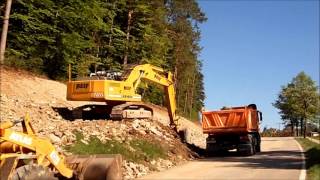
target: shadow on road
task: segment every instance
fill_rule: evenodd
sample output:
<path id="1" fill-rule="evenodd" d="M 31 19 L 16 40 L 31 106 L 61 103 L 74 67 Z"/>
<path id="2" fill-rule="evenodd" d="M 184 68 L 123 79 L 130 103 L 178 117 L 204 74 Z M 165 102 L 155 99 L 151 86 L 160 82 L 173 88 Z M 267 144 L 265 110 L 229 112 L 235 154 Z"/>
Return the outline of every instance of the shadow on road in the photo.
<path id="1" fill-rule="evenodd" d="M 280 140 L 274 139 L 265 139 L 262 141 L 278 141 Z"/>
<path id="2" fill-rule="evenodd" d="M 295 151 L 267 151 L 265 152 L 260 152 L 253 156 L 242 157 L 240 156 L 235 152 L 230 152 L 220 155 L 220 157 L 217 156 L 215 157 L 202 158 L 198 160 L 201 161 L 205 161 L 224 162 L 237 163 L 231 166 L 238 167 L 260 168 L 281 169 L 301 169 L 302 165 L 301 154 L 303 152 Z"/>

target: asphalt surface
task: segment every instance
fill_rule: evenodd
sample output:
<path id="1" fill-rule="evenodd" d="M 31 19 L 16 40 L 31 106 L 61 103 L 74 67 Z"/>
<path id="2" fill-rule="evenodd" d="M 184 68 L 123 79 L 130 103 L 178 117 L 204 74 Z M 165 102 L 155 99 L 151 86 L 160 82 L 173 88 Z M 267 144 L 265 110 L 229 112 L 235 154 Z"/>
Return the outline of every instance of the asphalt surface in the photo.
<path id="1" fill-rule="evenodd" d="M 146 180 L 151 179 L 163 179 L 167 180 L 174 179 L 236 179 L 244 179 L 261 180 L 266 179 L 270 180 L 275 179 L 286 179 L 291 180 L 304 179 L 304 173 L 306 172 L 301 170 L 304 162 L 301 150 L 297 142 L 291 137 L 274 137 L 270 138 L 262 138 L 262 152 L 252 156 L 244 157 L 240 157 L 234 152 L 230 152 L 224 156 L 205 158 L 189 162 L 183 165 L 161 172 L 154 173 L 141 178 Z"/>

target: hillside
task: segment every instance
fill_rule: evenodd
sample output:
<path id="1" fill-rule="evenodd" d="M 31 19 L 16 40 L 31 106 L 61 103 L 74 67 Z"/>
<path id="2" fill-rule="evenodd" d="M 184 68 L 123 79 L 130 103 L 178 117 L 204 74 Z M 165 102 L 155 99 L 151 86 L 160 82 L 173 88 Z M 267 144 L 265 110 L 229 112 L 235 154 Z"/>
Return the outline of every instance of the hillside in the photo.
<path id="1" fill-rule="evenodd" d="M 197 155 L 189 149 L 186 144 L 182 143 L 178 137 L 177 133 L 164 124 L 156 121 L 144 120 L 110 121 L 112 120 L 72 120 L 70 117 L 71 110 L 76 107 L 90 103 L 88 102 L 74 102 L 66 101 L 66 85 L 62 83 L 37 76 L 31 73 L 1 66 L 1 108 L 0 113 L 1 121 L 18 119 L 23 116 L 28 112 L 30 114 L 32 123 L 38 134 L 49 138 L 58 150 L 66 154 L 91 152 L 90 146 L 96 145 L 99 146 L 105 146 L 106 150 L 100 153 L 121 153 L 124 157 L 124 178 L 129 179 L 139 177 L 153 171 L 159 171 L 177 165 L 194 158 Z M 199 140 L 195 135 L 199 134 L 199 127 L 190 122 L 182 123 L 187 120 L 181 119 L 181 127 L 190 129 L 188 137 L 190 141 L 194 141 L 193 144 L 201 144 L 204 139 Z"/>

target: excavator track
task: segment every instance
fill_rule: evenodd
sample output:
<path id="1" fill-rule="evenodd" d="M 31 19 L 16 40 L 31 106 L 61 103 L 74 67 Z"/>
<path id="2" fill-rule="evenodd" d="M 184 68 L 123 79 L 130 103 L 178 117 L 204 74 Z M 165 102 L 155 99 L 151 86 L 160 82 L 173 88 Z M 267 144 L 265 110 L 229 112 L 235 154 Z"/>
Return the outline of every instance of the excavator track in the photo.
<path id="1" fill-rule="evenodd" d="M 114 106 L 113 107 L 110 114 L 110 118 L 115 120 L 128 119 L 152 119 L 153 117 L 153 108 L 149 105 L 145 103 L 139 102 L 126 102 L 126 103 Z"/>

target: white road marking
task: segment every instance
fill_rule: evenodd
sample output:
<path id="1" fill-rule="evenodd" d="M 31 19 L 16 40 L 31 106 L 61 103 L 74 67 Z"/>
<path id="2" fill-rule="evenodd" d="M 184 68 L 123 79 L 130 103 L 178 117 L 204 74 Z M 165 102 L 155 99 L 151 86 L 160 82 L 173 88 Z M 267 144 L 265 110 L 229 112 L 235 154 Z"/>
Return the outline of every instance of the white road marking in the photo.
<path id="1" fill-rule="evenodd" d="M 304 151 L 300 144 L 301 143 L 298 143 L 295 139 L 295 141 L 297 144 L 299 148 L 302 153 L 301 154 L 302 161 L 302 165 L 300 173 L 299 180 L 305 180 L 306 178 L 306 171 L 305 156 Z"/>

